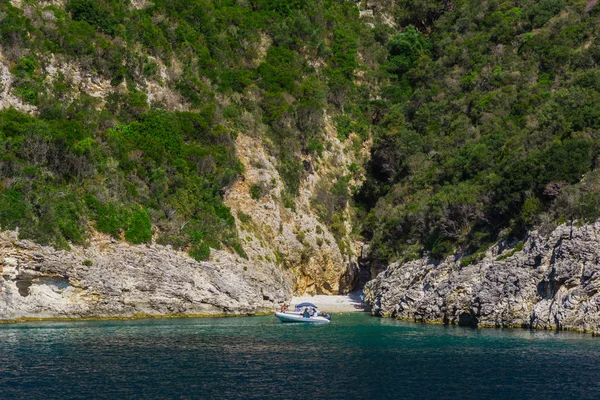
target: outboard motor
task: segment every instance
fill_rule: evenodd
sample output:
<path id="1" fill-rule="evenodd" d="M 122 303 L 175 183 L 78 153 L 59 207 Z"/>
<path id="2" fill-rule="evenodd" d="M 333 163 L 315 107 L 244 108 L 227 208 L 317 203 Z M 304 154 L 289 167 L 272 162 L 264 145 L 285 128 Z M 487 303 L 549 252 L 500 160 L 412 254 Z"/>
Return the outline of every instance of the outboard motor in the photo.
<path id="1" fill-rule="evenodd" d="M 331 318 L 330 314 L 325 314 L 324 317 L 325 318 L 328 320 L 332 319 Z"/>

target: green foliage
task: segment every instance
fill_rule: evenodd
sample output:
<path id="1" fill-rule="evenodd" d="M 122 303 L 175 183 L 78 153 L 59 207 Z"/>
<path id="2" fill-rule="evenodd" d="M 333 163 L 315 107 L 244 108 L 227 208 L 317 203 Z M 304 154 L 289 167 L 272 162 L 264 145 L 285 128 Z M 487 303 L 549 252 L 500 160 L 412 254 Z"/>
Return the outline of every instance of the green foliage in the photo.
<path id="1" fill-rule="evenodd" d="M 84 21 L 99 30 L 109 34 L 113 34 L 117 25 L 118 21 L 112 12 L 113 8 L 105 5 L 103 1 L 85 0 L 69 0 L 66 9 L 75 21 Z"/>
<path id="2" fill-rule="evenodd" d="M 544 25 L 565 6 L 565 2 L 562 0 L 542 0 L 538 3 L 534 4 L 528 9 L 525 16 L 530 23 L 533 28 L 539 28 Z"/>
<path id="3" fill-rule="evenodd" d="M 355 198 L 364 209 L 364 234 L 370 239 L 373 259 L 385 263 L 392 259 L 404 259 L 416 249 L 428 250 L 433 257 L 442 258 L 454 252 L 473 255 L 465 257 L 463 265 L 469 263 L 505 229 L 520 239 L 527 230 L 542 223 L 546 226 L 574 219 L 590 221 L 598 216 L 594 162 L 600 150 L 597 132 L 600 127 L 600 90 L 595 62 L 600 54 L 594 44 L 598 21 L 581 6 L 559 0 L 526 1 L 515 4 L 492 2 L 446 2 L 401 1 L 396 12 L 405 29 L 387 40 L 388 55 L 384 68 L 391 76 L 383 92 L 387 102 L 380 122 L 374 121 L 374 142 L 366 181 Z M 336 122 L 343 137 L 349 133 L 349 119 L 340 117 Z"/>
<path id="4" fill-rule="evenodd" d="M 315 194 L 312 200 L 312 207 L 316 212 L 321 222 L 327 226 L 336 240 L 340 249 L 343 253 L 350 254 L 351 250 L 346 238 L 348 233 L 346 227 L 346 208 L 350 200 L 350 191 L 348 186 L 351 176 L 339 177 L 333 184 L 322 179 L 315 187 Z M 319 234 L 322 233 L 322 229 L 318 225 L 315 231 Z"/>
<path id="5" fill-rule="evenodd" d="M 162 232 L 162 242 L 181 249 L 193 240 L 180 226 L 199 226 L 204 233 L 203 241 L 217 248 L 221 242 L 231 247 L 238 246 L 233 217 L 221 201 L 220 189 L 233 181 L 241 170 L 239 161 L 235 159 L 233 145 L 227 129 L 212 129 L 212 112 L 182 113 L 150 112 L 142 115 L 136 120 L 106 132 L 91 123 L 98 117 L 97 111 L 88 109 L 69 121 L 54 120 L 46 121 L 26 116 L 13 110 L 0 111 L 0 148 L 4 149 L 2 163 L 5 182 L 21 182 L 11 188 L 0 188 L 0 224 L 5 229 L 20 229 L 21 235 L 63 248 L 68 247 L 68 243 L 84 244 L 89 218 L 97 230 L 136 243 L 151 241 L 153 224 Z"/>
<path id="6" fill-rule="evenodd" d="M 203 243 L 201 244 L 195 245 L 190 248 L 189 252 L 190 256 L 197 260 L 198 261 L 203 261 L 207 260 L 210 256 L 210 249 L 208 245 Z"/>
<path id="7" fill-rule="evenodd" d="M 238 241 L 234 241 L 230 243 L 231 248 L 240 256 L 245 259 L 247 259 L 249 258 L 245 251 L 244 250 L 240 242 Z"/>
<path id="8" fill-rule="evenodd" d="M 247 224 L 251 222 L 252 222 L 252 217 L 249 215 L 241 211 L 238 211 L 237 216 L 241 223 Z"/>
<path id="9" fill-rule="evenodd" d="M 96 229 L 100 232 L 106 233 L 119 240 L 121 233 L 127 229 L 129 218 L 129 213 L 119 208 L 113 204 L 103 204 L 99 202 L 92 196 L 88 196 L 86 201 L 96 221 Z"/>
<path id="10" fill-rule="evenodd" d="M 148 242 L 156 230 L 159 243 L 189 250 L 198 259 L 207 259 L 212 248 L 226 247 L 245 257 L 230 210 L 224 206 L 221 197 L 243 170 L 233 147 L 236 131 L 261 136 L 275 160 L 286 189 L 281 194 L 284 205 L 293 209 L 302 178 L 324 151 L 325 115 L 348 115 L 350 131 L 365 141 L 369 134 L 369 108 L 356 105 L 372 97 L 369 92 L 354 85 L 355 74 L 368 68 L 358 62 L 359 51 L 371 66 L 382 45 L 374 42 L 369 28 L 362 24 L 354 1 L 253 1 L 249 2 L 193 0 L 186 2 L 154 0 L 145 9 L 135 9 L 127 2 L 112 0 L 68 0 L 64 8 L 27 1 L 27 14 L 7 1 L 0 2 L 0 33 L 5 59 L 15 79 L 13 93 L 39 110 L 38 117 L 30 117 L 13 110 L 0 111 L 0 223 L 3 228 L 19 229 L 22 236 L 67 249 L 70 243 L 85 244 L 89 228 L 136 243 Z M 104 100 L 79 93 L 68 73 L 51 74 L 50 60 L 76 65 L 82 73 L 106 79 L 113 85 Z M 146 94 L 148 80 L 167 87 L 185 100 L 192 112 L 168 111 L 179 108 L 168 95 L 163 102 Z M 267 187 L 252 188 L 254 199 L 266 194 Z M 374 76 L 365 76 L 364 80 L 374 83 Z"/>
<path id="11" fill-rule="evenodd" d="M 5 190 L 0 195 L 0 227 L 3 229 L 8 229 L 15 230 L 18 226 L 20 221 L 24 220 L 27 207 L 27 203 L 23 199 L 21 193 L 16 190 Z"/>
<path id="12" fill-rule="evenodd" d="M 460 262 L 461 267 L 464 267 L 477 262 L 481 260 L 485 257 L 485 254 L 487 249 L 484 245 L 484 247 L 480 248 L 476 253 L 463 257 Z"/>
<path id="13" fill-rule="evenodd" d="M 543 204 L 539 199 L 534 197 L 535 198 L 530 198 L 526 200 L 523 204 L 521 211 L 521 218 L 525 224 L 529 225 L 533 225 L 535 221 L 535 217 L 543 210 Z"/>
<path id="14" fill-rule="evenodd" d="M 43 85 L 39 71 L 40 66 L 37 60 L 33 57 L 30 56 L 21 58 L 15 67 L 11 71 L 15 77 L 15 93 L 26 102 L 36 105 L 40 95 L 43 91 Z"/>
<path id="15" fill-rule="evenodd" d="M 82 204 L 75 197 L 70 199 L 56 199 L 55 208 L 47 207 L 49 208 L 44 214 L 43 223 L 47 223 L 50 226 L 56 226 L 60 232 L 60 236 L 68 242 L 81 245 L 85 240 L 85 229 L 80 218 L 82 208 Z"/>
<path id="16" fill-rule="evenodd" d="M 135 244 L 146 243 L 151 241 L 152 237 L 152 226 L 150 218 L 146 210 L 142 210 L 134 211 L 131 215 L 128 228 L 125 232 L 125 238 L 130 242 Z"/>
<path id="17" fill-rule="evenodd" d="M 270 92 L 286 91 L 290 93 L 295 89 L 295 82 L 299 73 L 297 69 L 298 63 L 295 59 L 294 53 L 290 50 L 282 47 L 273 46 L 268 49 L 266 59 L 258 68 L 258 72 L 260 77 L 259 84 L 266 90 Z"/>
<path id="18" fill-rule="evenodd" d="M 262 185 L 258 184 L 253 184 L 250 188 L 250 194 L 252 199 L 257 200 L 258 200 L 263 196 L 264 192 Z"/>
<path id="19" fill-rule="evenodd" d="M 403 31 L 399 33 L 389 40 L 388 47 L 389 52 L 387 69 L 399 79 L 410 70 L 415 67 L 418 59 L 426 55 L 430 52 L 431 46 L 427 38 L 417 31 L 414 26 L 410 25 Z"/>
<path id="20" fill-rule="evenodd" d="M 146 9 L 133 9 L 128 2 L 113 0 L 68 0 L 65 7 L 32 7 L 25 13 L 6 1 L 0 3 L 0 30 L 5 60 L 14 77 L 13 94 L 38 108 L 38 117 L 29 117 L 12 110 L 0 111 L 0 223 L 38 241 L 66 248 L 72 243 L 85 243 L 89 225 L 116 238 L 145 242 L 156 229 L 158 242 L 189 250 L 200 260 L 210 256 L 210 248 L 228 248 L 244 256 L 230 211 L 220 197 L 243 170 L 233 147 L 237 131 L 261 139 L 275 161 L 285 187 L 281 195 L 285 207 L 292 208 L 301 182 L 330 144 L 324 133 L 331 116 L 340 140 L 358 154 L 372 133 L 373 145 L 366 181 L 355 198 L 363 212 L 358 216 L 377 262 L 418 257 L 424 249 L 439 258 L 456 251 L 473 258 L 506 228 L 516 237 L 537 224 L 572 220 L 591 221 L 598 217 L 598 186 L 595 173 L 600 125 L 600 46 L 596 37 L 599 26 L 595 10 L 586 10 L 584 3 L 555 0 L 503 2 L 401 0 L 385 5 L 402 30 L 376 24 L 373 29 L 362 23 L 355 1 L 264 1 L 153 0 Z M 350 177 L 331 176 L 318 186 L 313 207 L 344 247 L 347 204 L 352 204 Z M 108 80 L 114 86 L 104 101 L 77 92 L 66 74 L 48 75 L 51 54 Z M 175 105 L 145 94 L 147 80 L 164 85 L 184 99 L 191 112 L 174 112 Z M 266 193 L 266 187 L 251 187 L 251 197 L 257 199 Z M 361 178 L 359 158 L 350 168 L 353 178 Z"/>
<path id="21" fill-rule="evenodd" d="M 345 141 L 353 133 L 357 134 L 362 140 L 366 140 L 369 132 L 369 124 L 360 111 L 353 108 L 346 107 L 346 113 L 339 115 L 334 118 L 338 134 L 338 139 L 341 141 Z"/>
<path id="22" fill-rule="evenodd" d="M 455 249 L 453 244 L 451 240 L 442 238 L 443 237 L 436 237 L 432 242 L 430 246 L 431 255 L 437 259 L 443 259 L 447 256 L 451 254 Z"/>

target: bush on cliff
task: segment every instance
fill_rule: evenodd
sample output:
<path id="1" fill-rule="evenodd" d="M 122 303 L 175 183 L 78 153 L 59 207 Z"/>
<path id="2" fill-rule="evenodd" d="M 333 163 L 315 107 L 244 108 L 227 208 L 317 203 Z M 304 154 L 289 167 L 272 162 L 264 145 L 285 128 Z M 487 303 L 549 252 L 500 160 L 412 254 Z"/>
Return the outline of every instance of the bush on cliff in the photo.
<path id="1" fill-rule="evenodd" d="M 149 216 L 145 209 L 141 209 L 132 213 L 129 222 L 129 226 L 125 233 L 125 238 L 130 242 L 136 244 L 145 243 L 150 242 L 152 238 L 151 221 Z"/>

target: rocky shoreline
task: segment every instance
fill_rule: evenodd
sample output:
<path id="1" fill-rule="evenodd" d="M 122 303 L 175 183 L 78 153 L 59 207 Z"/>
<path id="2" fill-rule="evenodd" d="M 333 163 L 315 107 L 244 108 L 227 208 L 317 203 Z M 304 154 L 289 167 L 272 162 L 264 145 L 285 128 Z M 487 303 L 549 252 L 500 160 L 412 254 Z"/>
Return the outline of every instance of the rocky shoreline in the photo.
<path id="1" fill-rule="evenodd" d="M 198 318 L 216 318 L 239 317 L 264 316 L 273 315 L 275 311 L 260 311 L 262 312 L 244 313 L 210 313 L 196 314 L 184 313 L 162 314 L 148 314 L 140 313 L 127 316 L 107 316 L 85 317 L 24 317 L 13 319 L 0 319 L 0 325 L 4 325 L 31 322 L 64 322 L 87 321 L 128 321 L 140 319 L 175 319 Z"/>
<path id="2" fill-rule="evenodd" d="M 365 287 L 365 300 L 371 308 L 373 315 L 402 319 L 411 321 L 485 327 L 519 327 L 554 330 L 568 330 L 600 334 L 600 223 L 578 227 L 562 224 L 546 237 L 534 230 L 524 242 L 508 244 L 501 242 L 489 249 L 481 261 L 467 265 L 458 258 L 450 257 L 441 263 L 426 258 L 402 264 L 392 264 Z"/>
<path id="3" fill-rule="evenodd" d="M 104 235 L 97 235 L 87 247 L 74 246 L 71 251 L 56 250 L 51 247 L 41 246 L 28 240 L 19 240 L 16 232 L 0 232 L 0 322 L 48 319 L 88 319 L 193 316 L 253 315 L 270 312 L 292 296 L 294 278 L 289 272 L 274 268 L 252 265 L 245 260 L 224 251 L 217 251 L 211 262 L 197 262 L 184 253 L 159 245 L 133 245 L 118 241 Z"/>
<path id="4" fill-rule="evenodd" d="M 0 323 L 45 320 L 161 318 L 258 315 L 267 314 L 292 298 L 295 278 L 291 272 L 274 267 L 258 266 L 225 251 L 217 251 L 210 262 L 197 262 L 184 253 L 159 245 L 134 245 L 96 234 L 87 247 L 74 247 L 69 251 L 57 250 L 18 238 L 17 232 L 0 232 Z M 490 248 L 482 260 L 469 264 L 453 256 L 441 262 L 425 258 L 402 264 L 392 264 L 364 287 L 365 301 L 373 315 L 419 322 L 485 327 L 515 327 L 600 333 L 600 223 L 578 227 L 563 224 L 546 236 L 534 231 L 521 243 L 501 242 Z"/>

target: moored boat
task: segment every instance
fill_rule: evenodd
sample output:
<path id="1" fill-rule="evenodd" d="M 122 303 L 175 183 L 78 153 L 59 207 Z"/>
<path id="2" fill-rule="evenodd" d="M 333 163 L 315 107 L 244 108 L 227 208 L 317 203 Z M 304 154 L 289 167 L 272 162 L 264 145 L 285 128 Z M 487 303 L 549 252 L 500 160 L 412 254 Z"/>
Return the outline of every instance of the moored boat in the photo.
<path id="1" fill-rule="evenodd" d="M 294 312 L 283 308 L 280 312 L 276 312 L 275 316 L 283 322 L 312 323 L 310 324 L 321 324 L 330 322 L 330 318 L 329 314 L 324 314 L 317 309 L 317 306 L 311 303 L 303 303 L 296 305 Z"/>
<path id="2" fill-rule="evenodd" d="M 307 317 L 302 315 L 295 312 L 276 312 L 275 315 L 278 318 L 283 322 L 305 323 L 316 324 L 325 324 L 330 323 L 330 320 L 322 316 L 309 316 Z"/>

